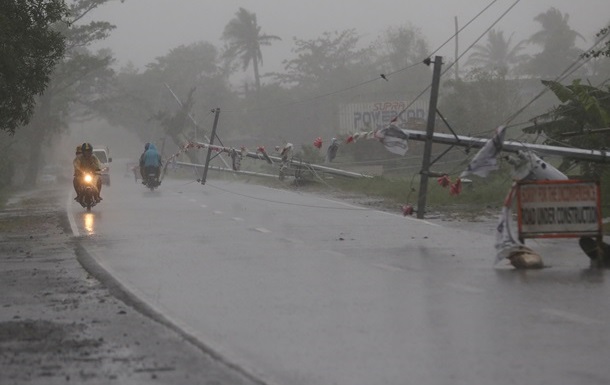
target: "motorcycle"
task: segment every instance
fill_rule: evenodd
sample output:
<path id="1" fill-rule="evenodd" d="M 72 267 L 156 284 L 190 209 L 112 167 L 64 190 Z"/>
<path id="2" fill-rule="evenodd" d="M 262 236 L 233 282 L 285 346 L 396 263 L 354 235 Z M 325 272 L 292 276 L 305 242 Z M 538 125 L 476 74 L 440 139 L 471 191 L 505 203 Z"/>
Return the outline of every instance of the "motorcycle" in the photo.
<path id="1" fill-rule="evenodd" d="M 158 177 L 155 169 L 151 167 L 151 169 L 145 171 L 145 178 L 142 182 L 146 187 L 150 189 L 150 191 L 154 191 L 154 189 L 160 186 L 161 182 Z"/>
<path id="2" fill-rule="evenodd" d="M 98 203 L 96 197 L 98 194 L 98 190 L 96 184 L 96 179 L 93 174 L 89 173 L 84 173 L 82 176 L 82 182 L 80 188 L 80 198 L 76 201 L 84 208 L 88 211 Z"/>

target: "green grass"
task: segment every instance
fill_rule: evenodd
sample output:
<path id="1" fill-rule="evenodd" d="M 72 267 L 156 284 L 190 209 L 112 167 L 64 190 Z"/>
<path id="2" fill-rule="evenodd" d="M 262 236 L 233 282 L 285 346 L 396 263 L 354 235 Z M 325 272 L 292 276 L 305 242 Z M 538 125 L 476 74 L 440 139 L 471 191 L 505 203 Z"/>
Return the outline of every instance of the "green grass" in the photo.
<path id="1" fill-rule="evenodd" d="M 458 195 L 451 195 L 449 187 L 442 188 L 435 178 L 429 178 L 426 199 L 426 205 L 435 209 L 452 210 L 476 210 L 481 211 L 491 208 L 500 208 L 512 182 L 504 178 L 491 177 L 487 179 L 475 178 L 472 183 L 462 183 L 462 192 Z M 393 178 L 377 177 L 369 179 L 337 179 L 332 181 L 331 185 L 340 190 L 363 194 L 384 199 L 397 204 L 409 204 L 416 206 L 418 202 L 420 175 L 412 175 L 406 178 Z"/>
<path id="2" fill-rule="evenodd" d="M 419 174 L 414 174 L 403 177 L 379 177 L 354 179 L 344 177 L 318 174 L 318 177 L 310 175 L 305 181 L 301 181 L 300 187 L 309 190 L 316 190 L 322 192 L 342 192 L 368 196 L 385 200 L 390 204 L 411 204 L 415 206 L 418 200 L 420 178 Z M 428 178 L 427 205 L 445 209 L 465 207 L 469 209 L 500 207 L 506 194 L 510 188 L 512 181 L 505 176 L 491 176 L 485 179 L 476 177 L 472 178 L 473 183 L 462 183 L 462 193 L 455 196 L 450 194 L 449 188 L 444 188 L 439 185 L 435 177 Z M 210 169 L 207 177 L 217 179 L 236 179 L 278 187 L 294 187 L 292 178 L 288 178 L 285 182 L 281 182 L 277 178 L 273 178 L 231 174 Z M 171 173 L 167 176 L 183 179 L 193 179 L 201 178 L 202 169 L 196 174 L 189 170 L 183 169 Z M 249 166 L 249 171 L 276 174 L 277 170 L 264 166 L 254 168 Z M 451 181 L 455 183 L 455 178 Z"/>

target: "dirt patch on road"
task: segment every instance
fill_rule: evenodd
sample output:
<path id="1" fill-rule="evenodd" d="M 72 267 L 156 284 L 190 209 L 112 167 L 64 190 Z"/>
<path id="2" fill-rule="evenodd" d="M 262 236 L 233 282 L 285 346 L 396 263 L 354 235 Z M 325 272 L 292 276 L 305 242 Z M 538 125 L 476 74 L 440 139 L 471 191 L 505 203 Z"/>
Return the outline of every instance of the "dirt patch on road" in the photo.
<path id="1" fill-rule="evenodd" d="M 106 384 L 110 383 L 125 384 L 254 384 L 259 382 L 239 370 L 216 359 L 175 331 L 135 310 L 118 299 L 99 281 L 84 270 L 77 260 L 75 251 L 78 242 L 67 230 L 66 218 L 60 203 L 65 197 L 65 190 L 52 189 L 20 195 L 9 201 L 6 207 L 0 210 L 0 320 L 0 384 Z"/>

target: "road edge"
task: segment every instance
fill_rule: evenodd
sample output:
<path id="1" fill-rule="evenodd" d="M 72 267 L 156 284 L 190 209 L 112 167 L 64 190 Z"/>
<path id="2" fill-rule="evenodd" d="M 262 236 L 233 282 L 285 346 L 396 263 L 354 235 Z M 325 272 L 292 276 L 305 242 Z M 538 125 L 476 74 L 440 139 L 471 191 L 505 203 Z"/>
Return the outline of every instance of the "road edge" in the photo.
<path id="1" fill-rule="evenodd" d="M 233 370 L 254 383 L 261 385 L 273 385 L 256 376 L 243 367 L 228 360 L 221 354 L 210 347 L 191 333 L 190 333 L 169 318 L 141 299 L 108 272 L 82 244 L 80 235 L 73 219 L 69 207 L 71 201 L 68 197 L 68 204 L 62 212 L 60 223 L 66 232 L 72 232 L 74 240 L 75 254 L 78 262 L 86 271 L 108 289 L 111 295 L 124 303 L 146 317 L 162 325 L 179 335 L 186 341 L 221 364 L 225 365 L 228 369 Z"/>

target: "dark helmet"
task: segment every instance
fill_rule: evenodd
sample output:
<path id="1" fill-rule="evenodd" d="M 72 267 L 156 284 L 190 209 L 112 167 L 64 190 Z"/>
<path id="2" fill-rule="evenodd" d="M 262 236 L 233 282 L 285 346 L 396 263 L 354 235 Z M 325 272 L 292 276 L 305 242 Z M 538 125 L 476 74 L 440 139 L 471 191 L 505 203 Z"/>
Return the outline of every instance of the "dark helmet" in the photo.
<path id="1" fill-rule="evenodd" d="M 91 144 L 86 142 L 82 144 L 81 149 L 83 153 L 87 151 L 92 152 L 93 149 Z"/>

